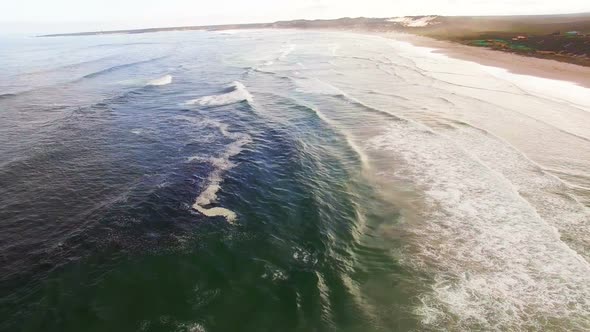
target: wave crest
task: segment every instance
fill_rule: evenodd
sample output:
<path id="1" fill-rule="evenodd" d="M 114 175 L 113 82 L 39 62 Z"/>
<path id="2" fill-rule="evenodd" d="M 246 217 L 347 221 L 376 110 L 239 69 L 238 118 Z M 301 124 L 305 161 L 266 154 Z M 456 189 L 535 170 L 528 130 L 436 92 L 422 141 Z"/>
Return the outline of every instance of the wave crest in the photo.
<path id="1" fill-rule="evenodd" d="M 245 101 L 251 102 L 253 99 L 253 97 L 244 85 L 238 81 L 234 81 L 225 89 L 225 93 L 213 95 L 206 96 L 191 100 L 186 102 L 187 105 L 214 106 L 220 106 L 232 104 Z"/>
<path id="2" fill-rule="evenodd" d="M 160 86 L 167 85 L 171 83 L 172 83 L 173 77 L 170 75 L 166 75 L 159 78 L 150 81 L 145 85 L 148 86 Z"/>

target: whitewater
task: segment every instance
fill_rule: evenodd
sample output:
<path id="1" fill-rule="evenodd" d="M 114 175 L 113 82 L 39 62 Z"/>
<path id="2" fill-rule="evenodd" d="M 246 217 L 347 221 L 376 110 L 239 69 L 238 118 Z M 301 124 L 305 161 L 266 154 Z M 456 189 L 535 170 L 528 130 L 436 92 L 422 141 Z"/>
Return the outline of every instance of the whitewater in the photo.
<path id="1" fill-rule="evenodd" d="M 405 234 L 402 259 L 407 265 L 432 275 L 430 290 L 418 296 L 421 303 L 414 308 L 424 327 L 455 330 L 487 329 L 510 330 L 587 330 L 590 326 L 590 213 L 588 207 L 588 173 L 582 170 L 590 168 L 590 90 L 569 83 L 511 74 L 503 70 L 457 60 L 400 42 L 374 39 L 358 42 L 379 44 L 378 48 L 360 56 L 353 49 L 343 50 L 341 44 L 327 66 L 297 62 L 286 76 L 295 89 L 305 94 L 326 95 L 340 100 L 342 106 L 318 107 L 322 114 L 361 149 L 361 158 L 369 157 L 365 177 L 379 189 L 386 200 L 395 197 L 391 204 L 404 207 L 401 223 L 393 228 Z"/>

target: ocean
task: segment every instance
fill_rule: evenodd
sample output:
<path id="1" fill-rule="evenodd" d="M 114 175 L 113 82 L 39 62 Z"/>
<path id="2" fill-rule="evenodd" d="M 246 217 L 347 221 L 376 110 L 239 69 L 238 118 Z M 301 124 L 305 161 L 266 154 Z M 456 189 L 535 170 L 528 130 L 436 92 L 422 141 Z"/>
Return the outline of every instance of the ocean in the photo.
<path id="1" fill-rule="evenodd" d="M 392 39 L 341 32 L 256 30 L 248 31 L 196 31 L 44 38 L 3 37 L 0 52 L 0 331 L 193 331 L 589 331 L 590 323 L 590 90 L 570 83 L 512 74 L 500 69 L 454 59 Z"/>

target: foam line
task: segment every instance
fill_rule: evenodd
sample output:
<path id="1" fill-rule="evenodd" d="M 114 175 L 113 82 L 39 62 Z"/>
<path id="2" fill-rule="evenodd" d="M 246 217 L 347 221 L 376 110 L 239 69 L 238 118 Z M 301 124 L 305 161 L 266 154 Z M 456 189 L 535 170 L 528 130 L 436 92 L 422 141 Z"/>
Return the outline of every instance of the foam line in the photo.
<path id="1" fill-rule="evenodd" d="M 208 207 L 217 201 L 217 194 L 221 189 L 221 185 L 223 181 L 223 174 L 236 165 L 229 160 L 243 151 L 243 147 L 251 142 L 251 138 L 248 134 L 232 132 L 228 130 L 228 125 L 210 120 L 205 120 L 206 125 L 217 127 L 221 133 L 226 137 L 234 140 L 219 157 L 212 157 L 205 160 L 215 167 L 207 180 L 207 186 L 198 196 L 192 206 L 193 209 L 206 216 L 211 217 L 220 216 L 225 217 L 228 222 L 233 223 L 237 218 L 236 213 L 224 207 Z M 198 157 L 193 157 L 188 160 L 203 160 Z"/>
<path id="2" fill-rule="evenodd" d="M 475 156 L 449 137 L 435 133 L 426 127 L 410 122 L 391 122 L 386 133 L 371 140 L 366 144 L 366 149 L 384 152 L 401 157 L 406 167 L 399 165 L 392 175 L 412 180 L 423 192 L 426 207 L 420 212 L 425 222 L 410 229 L 414 236 L 412 255 L 416 264 L 429 267 L 435 277 L 431 293 L 422 295 L 422 304 L 416 312 L 423 317 L 423 323 L 434 328 L 449 327 L 468 329 L 475 326 L 493 326 L 500 330 L 518 328 L 524 330 L 539 330 L 543 321 L 554 320 L 572 329 L 590 326 L 590 264 L 562 240 L 547 214 L 552 211 L 537 211 L 519 192 L 511 180 L 487 165 L 491 151 L 480 151 Z M 507 162 L 526 163 L 526 159 L 510 156 L 515 153 L 497 142 Z M 511 165 L 505 172 L 526 168 L 522 165 Z M 552 208 L 567 202 L 554 200 Z M 488 149 L 495 146 L 490 142 L 485 145 Z M 544 178 L 549 184 L 552 179 Z"/>

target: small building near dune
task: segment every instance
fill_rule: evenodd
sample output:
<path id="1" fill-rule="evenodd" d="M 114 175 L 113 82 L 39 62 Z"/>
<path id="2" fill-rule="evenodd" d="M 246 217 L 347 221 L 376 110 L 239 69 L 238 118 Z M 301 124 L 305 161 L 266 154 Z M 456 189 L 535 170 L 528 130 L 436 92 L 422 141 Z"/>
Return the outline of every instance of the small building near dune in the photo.
<path id="1" fill-rule="evenodd" d="M 580 34 L 580 32 L 576 31 L 571 31 L 564 33 L 569 36 L 576 36 Z"/>

